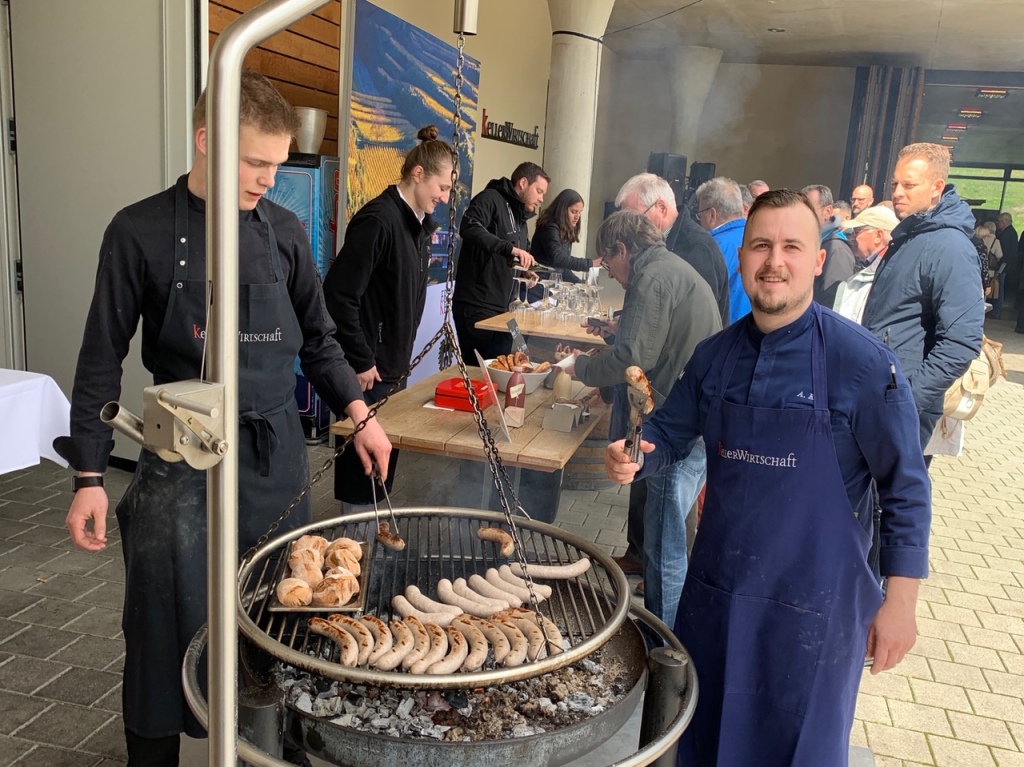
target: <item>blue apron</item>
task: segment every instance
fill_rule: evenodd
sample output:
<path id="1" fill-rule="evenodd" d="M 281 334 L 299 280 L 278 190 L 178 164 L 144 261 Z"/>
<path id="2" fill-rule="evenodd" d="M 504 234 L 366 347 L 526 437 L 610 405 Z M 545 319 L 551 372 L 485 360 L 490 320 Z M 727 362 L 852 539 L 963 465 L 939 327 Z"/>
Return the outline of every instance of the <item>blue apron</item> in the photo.
<path id="1" fill-rule="evenodd" d="M 184 462 L 169 463 L 142 449 L 133 480 L 116 509 L 126 568 L 126 592 L 122 622 L 126 652 L 123 680 L 124 727 L 142 737 L 157 738 L 184 732 L 195 738 L 206 735 L 186 705 L 180 682 L 182 660 L 189 641 L 206 620 L 207 574 L 207 515 L 206 472 L 193 469 Z M 242 259 L 269 261 L 276 281 L 239 285 L 239 445 L 239 555 L 252 546 L 309 480 L 308 458 L 294 395 L 293 361 L 302 343 L 302 331 L 290 300 L 273 229 L 257 205 L 254 220 L 240 222 L 239 249 Z M 206 275 L 201 263 L 189 268 L 198 248 L 189 249 L 187 178 L 182 177 L 176 187 L 174 276 L 155 357 L 154 383 L 199 378 L 206 313 Z M 312 520 L 308 495 L 278 531 L 280 535 Z"/>
<path id="2" fill-rule="evenodd" d="M 832 439 L 821 315 L 815 306 L 812 352 L 813 409 L 775 409 L 732 404 L 723 397 L 740 352 L 743 337 L 738 337 L 727 356 L 712 399 L 704 431 L 708 463 L 708 492 L 678 611 L 675 631 L 693 657 L 701 688 L 693 722 L 680 741 L 678 767 L 845 767 L 869 625 L 883 599 L 866 561 L 872 539 L 858 521 L 847 495 Z"/>

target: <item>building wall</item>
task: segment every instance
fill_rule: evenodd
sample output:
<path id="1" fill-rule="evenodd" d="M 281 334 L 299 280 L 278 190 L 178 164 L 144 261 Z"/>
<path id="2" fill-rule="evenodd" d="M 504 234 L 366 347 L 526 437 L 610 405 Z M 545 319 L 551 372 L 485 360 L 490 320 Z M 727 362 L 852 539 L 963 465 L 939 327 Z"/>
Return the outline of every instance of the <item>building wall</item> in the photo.
<path id="1" fill-rule="evenodd" d="M 479 121 L 485 108 L 491 120 L 498 122 L 511 121 L 521 127 L 532 129 L 535 124 L 540 126 L 540 147 L 534 150 L 490 140 L 479 140 L 479 128 L 475 147 L 473 194 L 480 192 L 491 179 L 510 175 L 515 166 L 523 161 L 542 162 L 545 134 L 545 117 L 551 50 L 551 27 L 546 0 L 518 0 L 514 3 L 484 2 L 479 3 L 478 36 L 467 37 L 466 52 L 481 62 Z M 453 32 L 454 0 L 375 0 L 374 4 L 455 46 L 457 38 Z"/>
<path id="2" fill-rule="evenodd" d="M 269 78 L 293 106 L 317 107 L 328 112 L 328 120 L 321 152 L 328 155 L 337 155 L 340 25 L 340 0 L 333 0 L 316 12 L 270 38 L 247 55 L 244 64 Z M 219 33 L 243 13 L 260 4 L 264 0 L 209 0 L 209 43 L 211 50 Z"/>
<path id="3" fill-rule="evenodd" d="M 719 68 L 701 120 L 696 160 L 716 163 L 718 174 L 732 177 L 743 183 L 761 177 L 773 187 L 799 188 L 816 183 L 830 185 L 838 198 L 848 197 L 850 190 L 840 189 L 856 71 L 852 68 L 736 64 L 722 63 Z"/>

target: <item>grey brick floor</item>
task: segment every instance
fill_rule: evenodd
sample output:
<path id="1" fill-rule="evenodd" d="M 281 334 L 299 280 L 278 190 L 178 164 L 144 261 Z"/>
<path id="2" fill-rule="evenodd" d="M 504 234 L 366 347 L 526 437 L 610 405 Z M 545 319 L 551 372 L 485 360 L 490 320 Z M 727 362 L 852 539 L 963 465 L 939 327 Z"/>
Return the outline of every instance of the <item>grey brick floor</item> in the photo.
<path id="1" fill-rule="evenodd" d="M 899 668 L 877 677 L 865 676 L 854 730 L 855 764 L 882 767 L 1024 765 L 1024 575 L 1021 515 L 1024 511 L 1024 440 L 1024 336 L 1014 335 L 1008 322 L 991 322 L 988 335 L 1005 342 L 1008 378 L 991 393 L 989 402 L 969 428 L 967 449 L 962 459 L 937 459 L 932 468 L 936 511 L 933 528 L 932 577 L 922 590 L 918 646 Z M 72 549 L 64 528 L 71 472 L 47 464 L 0 477 L 0 767 L 117 767 L 125 761 L 120 712 L 120 673 L 123 657 L 119 610 L 123 594 L 123 564 L 112 510 L 108 546 L 102 553 L 88 554 Z M 619 555 L 625 548 L 626 490 L 568 491 L 562 494 L 557 523 Z M 396 505 L 444 505 L 454 490 L 457 468 L 453 460 L 404 453 L 392 498 Z M 314 489 L 314 513 L 319 520 L 338 513 L 329 476 Z M 113 506 L 128 484 L 129 474 L 111 469 L 106 480 Z M 204 744 L 190 740 L 184 745 L 182 765 L 205 765 Z M 330 451 L 323 447 L 311 449 L 311 463 L 315 470 Z"/>

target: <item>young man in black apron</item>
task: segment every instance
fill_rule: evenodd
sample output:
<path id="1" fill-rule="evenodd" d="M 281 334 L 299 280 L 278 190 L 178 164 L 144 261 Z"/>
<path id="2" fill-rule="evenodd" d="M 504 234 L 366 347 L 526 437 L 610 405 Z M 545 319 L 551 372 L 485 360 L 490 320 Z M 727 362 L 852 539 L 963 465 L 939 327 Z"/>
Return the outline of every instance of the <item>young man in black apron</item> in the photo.
<path id="1" fill-rule="evenodd" d="M 295 215 L 263 199 L 299 125 L 293 109 L 264 77 L 246 71 L 241 80 L 239 291 L 239 556 L 253 545 L 309 480 L 307 454 L 294 397 L 293 359 L 299 354 L 305 374 L 332 408 L 360 421 L 368 412 L 353 371 L 333 337 L 307 235 Z M 204 93 L 194 113 L 196 159 L 190 171 L 170 189 L 119 211 L 105 232 L 95 288 L 77 368 L 72 400 L 71 436 L 54 441 L 57 449 L 79 473 L 67 523 L 74 544 L 92 552 L 104 548 L 108 500 L 101 483 L 112 446 L 111 429 L 98 419 L 103 404 L 119 398 L 122 363 L 141 317 L 143 362 L 157 384 L 199 377 L 204 350 L 207 297 L 206 290 L 205 216 L 207 136 Z M 122 707 L 130 767 L 177 767 L 179 734 L 206 736 L 184 701 L 179 674 L 187 643 L 206 619 L 206 475 L 182 462 L 167 463 L 143 449 L 133 481 L 116 509 L 126 568 L 126 594 L 122 623 L 126 648 Z M 357 436 L 356 447 L 368 471 L 371 458 L 386 468 L 391 446 L 375 420 Z M 279 530 L 282 534 L 312 520 L 308 497 Z"/>
<path id="2" fill-rule="evenodd" d="M 741 274 L 753 313 L 699 345 L 664 405 L 644 428 L 644 476 L 684 456 L 699 435 L 708 446 L 708 492 L 674 627 L 693 659 L 701 686 L 693 723 L 679 742 L 679 767 L 846 767 L 858 687 L 866 656 L 873 658 L 873 674 L 897 665 L 916 640 L 915 608 L 919 579 L 927 576 L 930 515 L 929 483 L 921 452 L 917 414 L 909 385 L 899 371 L 894 354 L 862 329 L 812 301 L 813 282 L 824 261 L 817 215 L 804 194 L 775 189 L 758 197 L 750 211 L 740 255 Z M 884 596 L 867 562 L 872 526 L 872 477 L 882 506 L 880 568 L 889 583 Z M 605 459 L 610 478 L 627 483 L 639 474 L 620 441 L 609 446 Z"/>

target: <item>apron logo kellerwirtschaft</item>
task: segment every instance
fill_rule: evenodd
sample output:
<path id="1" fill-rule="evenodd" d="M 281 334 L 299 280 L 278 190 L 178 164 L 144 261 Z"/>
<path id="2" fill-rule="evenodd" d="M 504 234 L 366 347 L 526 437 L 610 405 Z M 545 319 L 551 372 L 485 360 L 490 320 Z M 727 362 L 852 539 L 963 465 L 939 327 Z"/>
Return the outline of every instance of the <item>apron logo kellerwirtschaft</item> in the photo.
<path id="1" fill-rule="evenodd" d="M 283 340 L 281 328 L 276 328 L 274 332 L 256 333 L 251 333 L 239 332 L 239 343 L 245 343 L 274 342 L 279 342 Z M 193 324 L 194 339 L 205 339 L 206 335 L 205 329 L 197 324 Z"/>
<path id="2" fill-rule="evenodd" d="M 718 453 L 720 457 L 731 460 L 743 461 L 753 464 L 773 467 L 786 468 L 796 468 L 797 459 L 794 453 L 789 453 L 786 457 L 774 456 L 770 456 L 755 454 L 743 449 L 727 449 L 719 442 L 718 449 Z"/>

